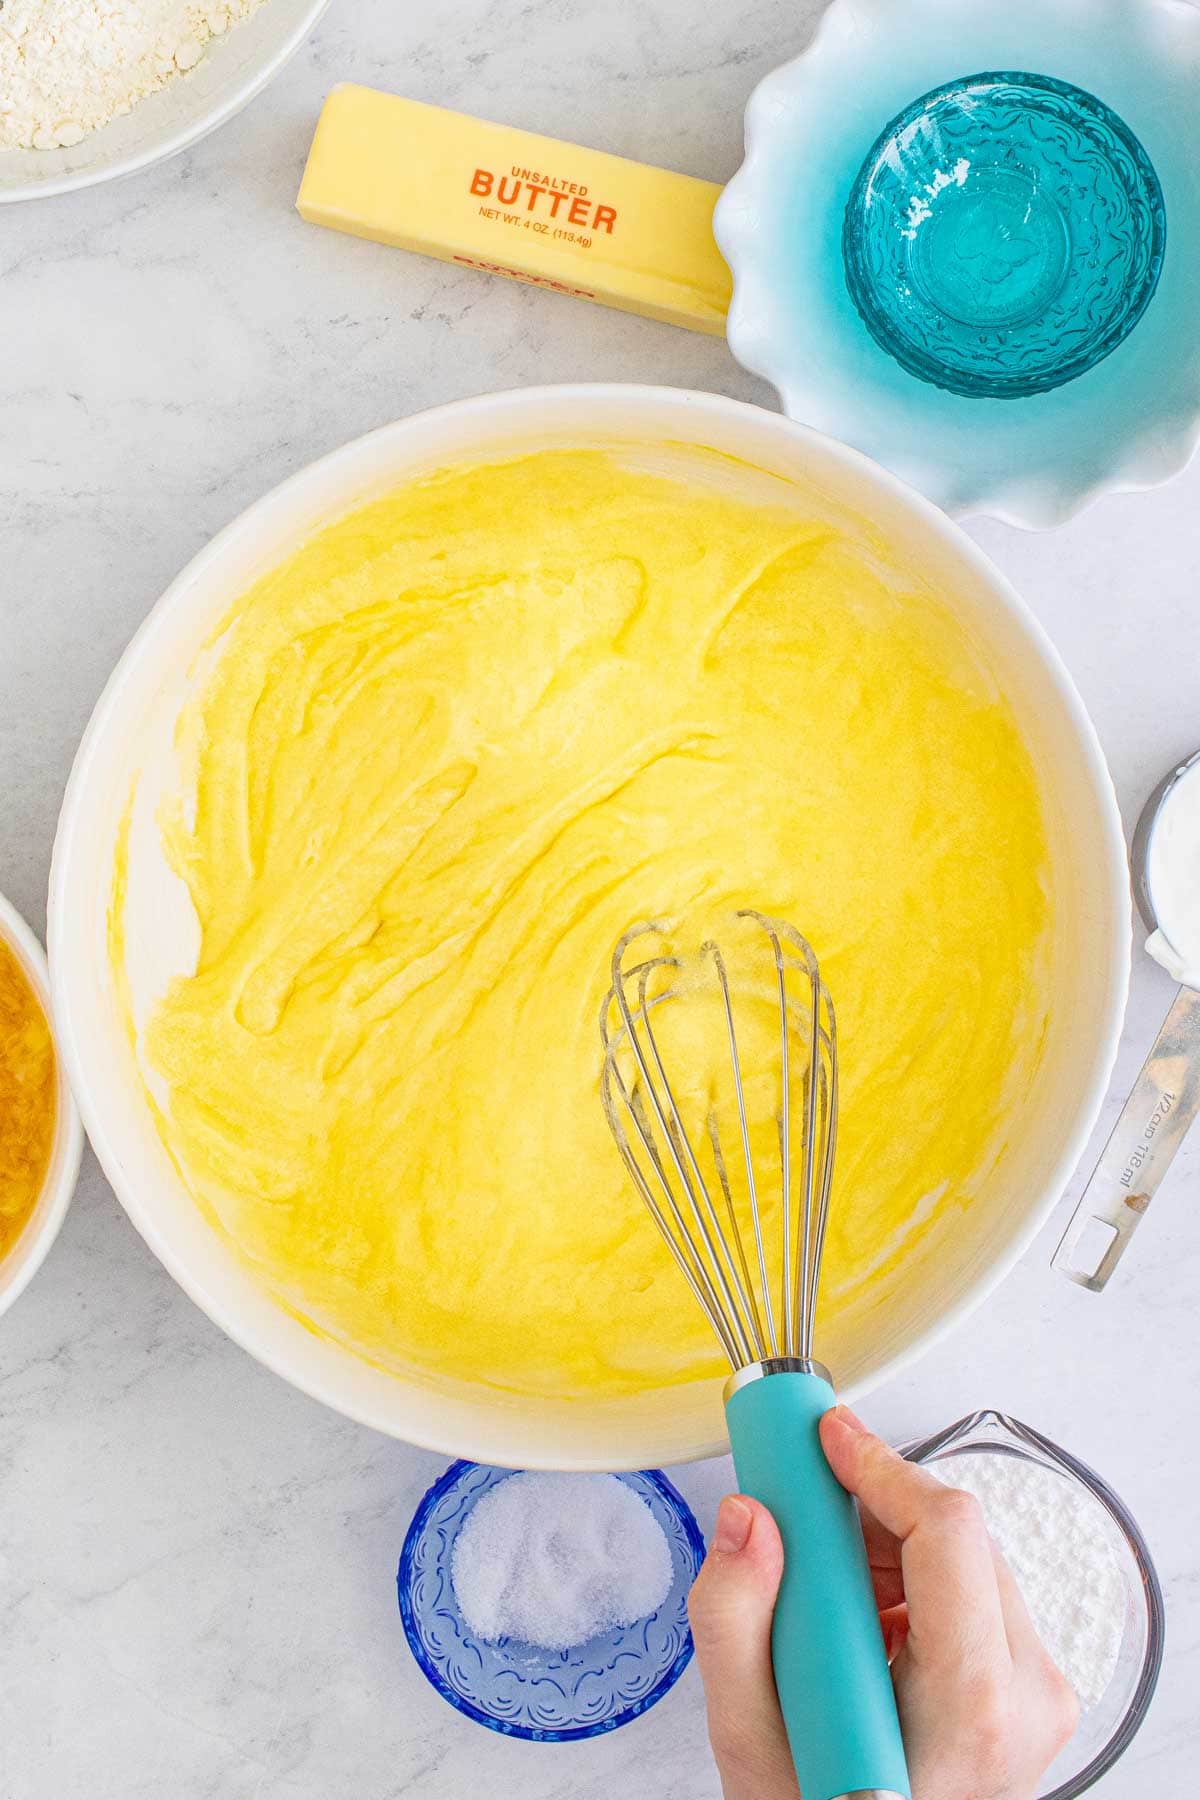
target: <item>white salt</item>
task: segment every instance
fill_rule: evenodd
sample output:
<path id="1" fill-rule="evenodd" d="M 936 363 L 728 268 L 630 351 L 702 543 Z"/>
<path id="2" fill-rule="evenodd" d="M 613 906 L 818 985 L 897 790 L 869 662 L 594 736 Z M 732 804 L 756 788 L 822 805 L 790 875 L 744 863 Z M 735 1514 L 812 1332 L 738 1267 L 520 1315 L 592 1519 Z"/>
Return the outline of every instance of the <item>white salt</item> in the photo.
<path id="1" fill-rule="evenodd" d="M 544 1648 L 567 1649 L 656 1612 L 673 1586 L 672 1558 L 666 1536 L 647 1505 L 630 1486 L 613 1476 L 529 1473 L 515 1473 L 487 1491 L 474 1506 L 455 1542 L 451 1565 L 452 1584 L 461 1612 L 472 1632 L 484 1642 L 508 1638 Z"/>
<path id="2" fill-rule="evenodd" d="M 1024 1458 L 989 1452 L 966 1452 L 934 1462 L 931 1471 L 947 1484 L 973 1493 L 981 1504 L 990 1533 L 1012 1571 L 1043 1645 L 1086 1707 L 1097 1704 L 1115 1673 L 1124 1634 L 1128 1593 L 1119 1557 L 1120 1539 L 1111 1517 L 1086 1490 L 1052 1470 Z"/>

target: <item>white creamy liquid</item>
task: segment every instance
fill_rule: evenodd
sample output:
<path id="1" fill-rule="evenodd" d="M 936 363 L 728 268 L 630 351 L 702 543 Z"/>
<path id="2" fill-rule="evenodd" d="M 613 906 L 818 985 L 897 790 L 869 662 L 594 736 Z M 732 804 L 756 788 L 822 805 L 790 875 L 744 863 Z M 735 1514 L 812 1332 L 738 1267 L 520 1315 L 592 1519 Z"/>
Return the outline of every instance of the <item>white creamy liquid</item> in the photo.
<path id="1" fill-rule="evenodd" d="M 1150 839 L 1146 879 L 1158 926 L 1147 942 L 1147 950 L 1180 983 L 1200 990 L 1200 760 L 1176 781 L 1161 805 Z"/>

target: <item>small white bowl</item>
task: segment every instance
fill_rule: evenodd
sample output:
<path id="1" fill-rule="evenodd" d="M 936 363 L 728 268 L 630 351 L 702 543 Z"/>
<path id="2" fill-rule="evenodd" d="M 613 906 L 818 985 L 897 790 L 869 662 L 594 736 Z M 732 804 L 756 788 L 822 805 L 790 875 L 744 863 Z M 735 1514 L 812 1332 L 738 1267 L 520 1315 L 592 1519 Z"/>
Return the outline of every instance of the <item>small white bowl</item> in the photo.
<path id="1" fill-rule="evenodd" d="M 129 175 L 183 151 L 227 121 L 261 91 L 309 36 L 330 0 L 267 0 L 255 13 L 211 44 L 200 65 L 135 106 L 133 110 L 69 148 L 44 150 L 0 149 L 0 202 L 49 197 Z"/>
<path id="2" fill-rule="evenodd" d="M 775 386 L 787 415 L 849 444 L 883 464 L 952 515 L 984 512 L 1028 529 L 1059 525 L 1105 492 L 1149 488 L 1183 469 L 1200 439 L 1200 164 L 1200 9 L 1181 0 L 1004 0 L 1004 5 L 964 5 L 961 0 L 831 0 L 806 51 L 762 80 L 746 107 L 745 160 L 717 203 L 716 237 L 735 277 L 726 333 L 736 359 Z M 975 398 L 945 392 L 906 372 L 863 328 L 846 287 L 840 239 L 845 202 L 864 158 L 883 127 L 915 99 L 946 82 L 987 70 L 1024 70 L 1064 79 L 1098 96 L 1133 129 L 1151 158 L 1163 188 L 1168 228 L 1162 276 L 1145 314 L 1121 345 L 1085 374 L 1048 392 L 1015 399 Z"/>
<path id="3" fill-rule="evenodd" d="M 55 1137 L 50 1160 L 38 1201 L 8 1254 L 0 1257 L 0 1315 L 12 1305 L 39 1269 L 60 1229 L 76 1185 L 82 1151 L 83 1133 L 55 1036 L 57 1099 Z M 0 940 L 11 949 L 37 997 L 48 1021 L 52 1021 L 50 982 L 46 958 L 42 946 L 13 906 L 0 894 Z"/>

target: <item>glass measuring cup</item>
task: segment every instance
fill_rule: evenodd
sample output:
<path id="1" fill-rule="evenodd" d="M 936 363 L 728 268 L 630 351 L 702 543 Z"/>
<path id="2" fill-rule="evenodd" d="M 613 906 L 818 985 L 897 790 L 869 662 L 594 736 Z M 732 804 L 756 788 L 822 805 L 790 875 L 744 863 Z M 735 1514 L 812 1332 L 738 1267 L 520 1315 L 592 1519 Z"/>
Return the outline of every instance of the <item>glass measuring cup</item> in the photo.
<path id="1" fill-rule="evenodd" d="M 1088 1493 L 1100 1505 L 1113 1524 L 1113 1546 L 1121 1566 L 1126 1592 L 1126 1617 L 1118 1663 L 1111 1682 L 1098 1703 L 1084 1711 L 1074 1736 L 1048 1771 L 1038 1800 L 1075 1800 L 1103 1777 L 1126 1751 L 1144 1721 L 1157 1684 L 1163 1655 L 1165 1614 L 1162 1591 L 1150 1553 L 1137 1524 L 1121 1500 L 1093 1470 L 1030 1427 L 1000 1412 L 989 1409 L 974 1413 L 925 1440 L 902 1447 L 906 1458 L 926 1466 L 969 1454 L 993 1454 L 1021 1458 L 1049 1470 Z"/>

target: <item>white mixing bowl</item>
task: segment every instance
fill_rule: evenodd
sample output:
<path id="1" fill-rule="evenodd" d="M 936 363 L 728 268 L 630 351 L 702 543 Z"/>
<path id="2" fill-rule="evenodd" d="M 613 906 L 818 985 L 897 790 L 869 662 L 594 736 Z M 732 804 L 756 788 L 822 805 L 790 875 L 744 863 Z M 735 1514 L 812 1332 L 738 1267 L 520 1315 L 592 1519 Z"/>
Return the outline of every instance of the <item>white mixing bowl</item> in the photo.
<path id="1" fill-rule="evenodd" d="M 115 845 L 134 787 L 126 919 L 133 1011 L 139 1018 L 171 972 L 192 966 L 196 927 L 181 887 L 164 866 L 154 819 L 158 797 L 172 782 L 172 726 L 195 673 L 195 658 L 233 598 L 321 524 L 406 479 L 451 463 L 522 453 L 550 445 L 613 445 L 641 463 L 687 473 L 698 445 L 726 453 L 720 480 L 735 491 L 866 521 L 961 611 L 1016 713 L 1041 779 L 1056 892 L 1050 1017 L 1038 1084 L 1023 1105 L 997 1166 L 934 1258 L 915 1265 L 832 1345 L 842 1385 L 851 1395 L 890 1375 L 968 1313 L 1015 1262 L 1045 1220 L 1081 1153 L 1105 1092 L 1122 1016 L 1129 964 L 1129 894 L 1120 822 L 1103 757 L 1075 689 L 1036 621 L 974 545 L 928 503 L 857 453 L 769 412 L 708 394 L 629 386 L 569 386 L 487 396 L 422 413 L 350 444 L 289 480 L 220 534 L 171 585 L 122 657 L 85 734 L 63 804 L 51 878 L 49 938 L 56 1010 L 63 1052 L 95 1150 L 134 1224 L 187 1292 L 230 1335 L 279 1374 L 348 1415 L 418 1444 L 492 1463 L 563 1468 L 630 1468 L 715 1454 L 726 1446 L 716 1381 L 644 1393 L 633 1400 L 539 1400 L 388 1375 L 312 1332 L 269 1297 L 195 1207 L 158 1136 L 138 1077 L 111 972 L 107 938 Z M 694 477 L 714 481 L 711 455 Z"/>
<path id="2" fill-rule="evenodd" d="M 132 174 L 186 149 L 234 116 L 273 78 L 311 33 L 330 0 L 268 0 L 249 18 L 212 43 L 200 64 L 74 147 L 50 150 L 0 149 L 0 202 L 48 197 Z"/>

